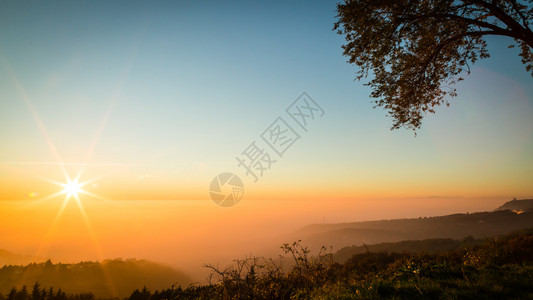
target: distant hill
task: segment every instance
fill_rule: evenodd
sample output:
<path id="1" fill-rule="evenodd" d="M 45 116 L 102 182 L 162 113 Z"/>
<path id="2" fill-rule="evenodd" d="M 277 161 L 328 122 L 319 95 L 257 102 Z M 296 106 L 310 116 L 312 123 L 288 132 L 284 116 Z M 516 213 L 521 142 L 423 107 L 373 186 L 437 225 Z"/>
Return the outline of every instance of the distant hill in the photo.
<path id="1" fill-rule="evenodd" d="M 519 200 L 514 199 L 514 200 L 507 202 L 503 205 L 496 209 L 496 211 L 501 210 L 509 210 L 520 213 L 521 212 L 527 212 L 525 211 L 532 212 L 533 210 L 533 199 L 529 199 Z"/>
<path id="2" fill-rule="evenodd" d="M 481 245 L 486 244 L 488 240 L 500 240 L 529 235 L 529 236 L 533 235 L 533 227 L 516 231 L 503 235 L 485 238 L 475 239 L 470 236 L 462 240 L 446 239 L 437 239 L 415 240 L 404 241 L 392 243 L 383 243 L 371 245 L 355 246 L 344 247 L 333 254 L 333 260 L 341 264 L 345 263 L 354 256 L 365 253 L 391 253 L 408 254 L 412 255 L 421 253 L 434 254 L 438 254 L 462 249 L 466 249 Z"/>
<path id="3" fill-rule="evenodd" d="M 483 212 L 467 214 L 456 214 L 444 216 L 407 219 L 387 220 L 334 224 L 316 224 L 307 226 L 285 237 L 288 241 L 301 239 L 303 243 L 313 248 L 324 246 L 333 246 L 336 250 L 348 246 L 357 246 L 390 242 L 397 242 L 411 240 L 438 239 L 462 239 L 468 236 L 476 238 L 506 234 L 513 231 L 533 227 L 533 211 L 526 211 L 514 212 L 510 210 L 499 210 L 492 212 Z"/>
<path id="4" fill-rule="evenodd" d="M 167 288 L 175 284 L 186 287 L 193 281 L 186 275 L 170 267 L 144 260 L 129 259 L 125 260 L 118 259 L 100 262 L 82 262 L 75 264 L 54 264 L 49 260 L 44 263 L 34 263 L 24 266 L 5 266 L 0 269 L 0 293 L 7 294 L 14 287 L 21 288 L 24 284 L 30 289 L 36 281 L 43 287 L 61 288 L 65 293 L 73 293 L 92 292 L 98 297 L 104 298 L 119 297 L 127 297 L 136 289 L 145 286 L 150 290 Z"/>
<path id="5" fill-rule="evenodd" d="M 0 249 L 0 266 L 9 265 L 25 265 L 33 262 L 37 263 L 47 261 L 45 260 L 47 259 L 29 255 L 24 255 L 16 254 L 6 250 L 2 249 Z"/>
<path id="6" fill-rule="evenodd" d="M 336 262 L 344 263 L 353 256 L 359 254 L 368 252 L 391 253 L 395 252 L 398 253 L 410 253 L 410 254 L 422 252 L 433 254 L 459 249 L 463 246 L 468 245 L 481 244 L 484 239 L 469 239 L 468 241 L 464 241 L 446 238 L 447 239 L 441 239 L 411 240 L 408 241 L 393 242 L 359 246 L 351 246 L 343 248 L 334 253 L 333 257 Z"/>

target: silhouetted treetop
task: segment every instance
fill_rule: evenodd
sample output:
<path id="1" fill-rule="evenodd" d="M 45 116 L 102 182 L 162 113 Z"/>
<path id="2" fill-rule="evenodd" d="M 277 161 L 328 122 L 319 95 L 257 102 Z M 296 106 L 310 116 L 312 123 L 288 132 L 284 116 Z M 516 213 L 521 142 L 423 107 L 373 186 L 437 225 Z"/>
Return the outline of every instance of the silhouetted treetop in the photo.
<path id="1" fill-rule="evenodd" d="M 372 89 L 371 97 L 375 98 L 375 105 L 385 109 L 393 119 L 392 129 L 403 127 L 415 130 L 420 127 L 423 116 L 426 112 L 434 113 L 434 108 L 442 104 L 450 105 L 444 96 L 456 96 L 456 90 L 450 86 L 463 79 L 461 75 L 470 73 L 470 65 L 479 59 L 489 57 L 485 37 L 491 35 L 510 37 L 510 47 L 518 47 L 527 71 L 533 75 L 533 34 L 531 25 L 533 18 L 533 1 L 497 0 L 490 1 L 462 0 L 347 0 L 337 6 L 338 18 L 334 28 L 340 34 L 345 36 L 347 42 L 343 47 L 343 54 L 349 58 L 348 62 L 358 66 L 357 79 L 365 78 L 370 74 L 374 77 L 367 83 Z"/>

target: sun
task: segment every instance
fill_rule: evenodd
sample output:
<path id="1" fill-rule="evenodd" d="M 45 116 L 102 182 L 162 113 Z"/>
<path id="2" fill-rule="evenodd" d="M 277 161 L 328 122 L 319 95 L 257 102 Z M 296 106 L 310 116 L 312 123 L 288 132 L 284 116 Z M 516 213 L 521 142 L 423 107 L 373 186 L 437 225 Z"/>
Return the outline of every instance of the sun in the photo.
<path id="1" fill-rule="evenodd" d="M 73 180 L 67 179 L 67 183 L 60 185 L 64 188 L 63 189 L 62 193 L 66 194 L 68 198 L 71 197 L 78 199 L 78 194 L 83 192 L 82 188 L 84 184 L 83 183 L 79 183 L 77 179 Z"/>

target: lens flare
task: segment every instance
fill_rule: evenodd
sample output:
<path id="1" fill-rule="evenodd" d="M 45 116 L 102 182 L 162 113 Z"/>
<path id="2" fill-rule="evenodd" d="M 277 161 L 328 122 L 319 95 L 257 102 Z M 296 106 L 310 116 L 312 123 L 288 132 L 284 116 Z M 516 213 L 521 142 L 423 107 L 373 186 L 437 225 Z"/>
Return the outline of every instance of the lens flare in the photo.
<path id="1" fill-rule="evenodd" d="M 68 198 L 73 197 L 77 199 L 78 199 L 78 194 L 83 192 L 82 188 L 84 184 L 80 183 L 79 183 L 77 179 L 73 180 L 67 179 L 67 183 L 60 185 L 64 188 L 63 189 L 62 193 L 66 194 Z"/>

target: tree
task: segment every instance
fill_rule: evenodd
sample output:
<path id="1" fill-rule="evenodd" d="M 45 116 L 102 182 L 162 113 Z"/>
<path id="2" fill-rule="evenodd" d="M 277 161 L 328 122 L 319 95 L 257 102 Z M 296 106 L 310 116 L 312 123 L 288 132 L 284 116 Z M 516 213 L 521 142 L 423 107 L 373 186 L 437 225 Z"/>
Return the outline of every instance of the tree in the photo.
<path id="1" fill-rule="evenodd" d="M 17 291 L 15 287 L 14 287 L 10 290 L 10 294 L 9 292 L 7 299 L 10 300 L 16 300 L 17 295 Z"/>
<path id="2" fill-rule="evenodd" d="M 38 282 L 36 282 L 33 287 L 32 294 L 31 300 L 41 300 L 41 295 L 42 297 L 40 286 Z"/>
<path id="3" fill-rule="evenodd" d="M 151 294 L 149 290 L 148 290 L 145 285 L 142 290 L 143 291 L 139 291 L 139 289 L 137 289 L 132 293 L 128 299 L 131 300 L 147 300 L 150 298 Z"/>
<path id="4" fill-rule="evenodd" d="M 16 299 L 19 300 L 27 300 L 29 297 L 28 291 L 26 285 L 23 285 L 21 289 L 17 292 Z"/>
<path id="5" fill-rule="evenodd" d="M 462 75 L 470 73 L 470 65 L 480 59 L 489 57 L 486 45 L 485 36 L 502 36 L 510 38 L 510 47 L 519 47 L 521 59 L 526 69 L 533 77 L 533 35 L 531 24 L 533 20 L 533 0 L 519 1 L 513 0 L 347 0 L 337 6 L 337 20 L 334 27 L 338 34 L 345 36 L 347 42 L 343 47 L 343 54 L 349 58 L 348 62 L 358 66 L 357 79 L 367 78 L 370 72 L 373 78 L 365 84 L 372 88 L 371 96 L 376 106 L 385 109 L 393 120 L 392 130 L 403 127 L 415 130 L 420 127 L 423 116 L 427 113 L 433 113 L 436 107 L 443 104 L 450 105 L 445 96 L 457 96 L 456 90 L 450 86 L 463 79 Z"/>

